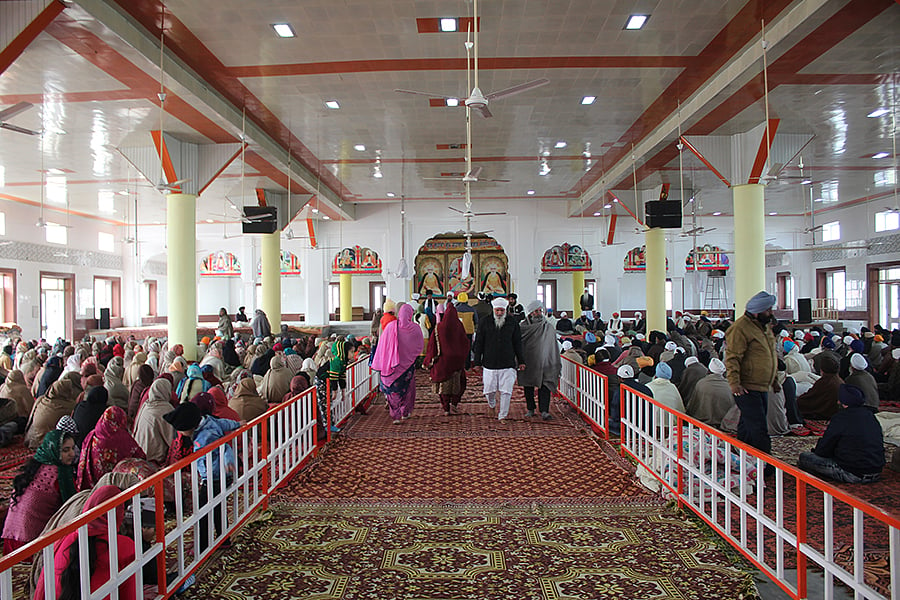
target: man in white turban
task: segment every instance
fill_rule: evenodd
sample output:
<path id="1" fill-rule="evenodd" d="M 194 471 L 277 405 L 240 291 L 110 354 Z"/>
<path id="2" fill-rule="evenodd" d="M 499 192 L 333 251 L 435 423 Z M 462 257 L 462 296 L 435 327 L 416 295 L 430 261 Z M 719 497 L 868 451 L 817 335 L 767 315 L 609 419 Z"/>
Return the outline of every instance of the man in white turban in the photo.
<path id="1" fill-rule="evenodd" d="M 523 348 L 527 366 L 518 372 L 518 384 L 524 387 L 527 410 L 526 416 L 531 417 L 535 416 L 535 390 L 539 400 L 537 406 L 544 421 L 550 419 L 550 398 L 557 388 L 561 371 L 561 360 L 557 349 L 556 332 L 543 315 L 543 304 L 536 300 L 528 304 L 525 317 L 520 324 Z"/>
<path id="2" fill-rule="evenodd" d="M 489 407 L 494 410 L 499 397 L 500 405 L 498 420 L 503 421 L 507 418 L 514 384 L 516 380 L 516 369 L 524 370 L 526 365 L 520 328 L 517 319 L 507 318 L 508 301 L 503 298 L 496 298 L 491 303 L 494 318 L 480 320 L 475 339 L 474 352 L 474 364 L 483 366 L 483 388 Z"/>

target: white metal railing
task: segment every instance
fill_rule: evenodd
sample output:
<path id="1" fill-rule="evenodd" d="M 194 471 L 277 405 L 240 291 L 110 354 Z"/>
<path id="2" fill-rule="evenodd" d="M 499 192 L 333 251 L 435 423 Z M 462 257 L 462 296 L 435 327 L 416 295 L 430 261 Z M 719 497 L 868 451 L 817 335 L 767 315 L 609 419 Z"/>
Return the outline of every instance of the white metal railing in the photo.
<path id="1" fill-rule="evenodd" d="M 581 364 L 574 362 L 566 357 L 562 357 L 562 367 L 558 391 L 590 424 L 596 428 L 607 438 L 609 437 L 609 390 L 607 377 Z"/>
<path id="2" fill-rule="evenodd" d="M 851 589 L 857 598 L 900 598 L 900 520 L 873 505 L 696 420 L 662 405 L 623 384 L 620 391 L 622 426 L 621 448 L 647 470 L 682 504 L 688 507 L 764 572 L 792 598 L 806 598 L 808 570 L 815 569 L 824 572 L 825 598 L 833 598 L 835 582 L 841 582 Z M 873 589 L 865 579 L 866 535 L 886 537 L 890 578 L 890 594 L 886 596 Z M 841 525 L 834 520 L 839 513 L 852 515 L 852 539 L 841 547 L 836 535 Z M 822 536 L 810 534 L 811 523 L 821 524 Z M 839 550 L 853 559 L 837 560 Z M 774 471 L 770 477 L 765 476 L 765 470 Z M 788 570 L 796 567 L 796 576 Z"/>
<path id="3" fill-rule="evenodd" d="M 312 387 L 279 405 L 213 444 L 164 469 L 76 519 L 0 559 L 0 596 L 4 600 L 32 598 L 27 587 L 13 590 L 14 575 L 26 577 L 33 556 L 42 553 L 44 565 L 54 565 L 54 543 L 77 530 L 82 573 L 87 573 L 87 525 L 105 513 L 110 523 L 110 539 L 114 539 L 115 508 L 123 504 L 134 520 L 133 535 L 135 540 L 142 540 L 140 497 L 154 498 L 156 513 L 156 539 L 146 551 L 137 542 L 133 561 L 119 569 L 114 543 L 110 545 L 110 578 L 91 593 L 88 579 L 82 581 L 81 597 L 88 600 L 110 597 L 117 600 L 119 586 L 132 579 L 139 595 L 143 587 L 143 567 L 155 563 L 158 582 L 157 593 L 146 597 L 166 598 L 199 567 L 201 563 L 258 509 L 266 505 L 270 495 L 316 453 L 316 388 Z M 373 385 L 366 360 L 352 365 L 347 393 L 351 409 L 373 390 Z M 174 479 L 174 522 L 165 523 L 164 485 Z M 218 484 L 203 485 L 196 466 L 203 460 L 212 481 L 214 455 L 217 459 Z M 55 582 L 47 569 L 44 598 L 56 598 Z M 236 467 L 226 472 L 226 447 L 234 454 Z M 201 544 L 201 527 L 212 524 L 218 520 L 218 527 L 206 526 L 206 542 Z M 166 584 L 166 573 L 174 570 L 178 577 Z"/>

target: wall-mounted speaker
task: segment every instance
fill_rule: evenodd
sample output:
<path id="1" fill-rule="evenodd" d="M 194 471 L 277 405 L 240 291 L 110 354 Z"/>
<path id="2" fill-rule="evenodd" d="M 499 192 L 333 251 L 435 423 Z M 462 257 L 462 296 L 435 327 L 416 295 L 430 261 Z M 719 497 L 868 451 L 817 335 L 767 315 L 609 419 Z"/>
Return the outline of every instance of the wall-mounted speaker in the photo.
<path id="1" fill-rule="evenodd" d="M 798 323 L 812 323 L 812 302 L 811 298 L 798 298 L 797 302 L 798 312 Z"/>
<path id="2" fill-rule="evenodd" d="M 246 234 L 269 234 L 277 232 L 277 208 L 268 206 L 244 206 L 244 215 L 249 221 L 242 222 L 242 231 Z"/>
<path id="3" fill-rule="evenodd" d="M 680 202 L 674 201 L 650 201 L 645 203 L 646 226 L 652 228 L 681 228 L 682 224 L 682 215 Z"/>

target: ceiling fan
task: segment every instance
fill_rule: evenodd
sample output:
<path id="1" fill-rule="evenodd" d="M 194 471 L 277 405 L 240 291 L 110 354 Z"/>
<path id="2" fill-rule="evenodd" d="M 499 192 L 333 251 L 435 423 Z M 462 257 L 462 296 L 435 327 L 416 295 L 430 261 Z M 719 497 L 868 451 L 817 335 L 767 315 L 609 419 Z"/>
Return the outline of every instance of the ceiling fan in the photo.
<path id="1" fill-rule="evenodd" d="M 488 118 L 493 116 L 489 108 L 489 103 L 540 87 L 549 83 L 549 79 L 541 78 L 526 82 L 485 95 L 479 87 L 478 68 L 478 32 L 477 27 L 474 33 L 474 41 L 467 40 L 465 44 L 467 51 L 474 48 L 474 84 L 468 97 L 463 101 L 466 108 L 476 110 L 481 117 Z M 432 98 L 438 97 L 448 100 L 458 100 L 458 97 L 419 91 L 399 89 L 395 89 L 394 92 L 426 96 Z M 477 0 L 474 1 L 473 8 L 473 23 L 478 23 L 478 17 Z M 470 28 L 469 34 L 473 33 Z"/>
<path id="2" fill-rule="evenodd" d="M 716 227 L 708 228 L 701 226 L 696 226 L 692 228 L 681 233 L 681 237 L 690 237 L 696 235 L 702 235 L 716 230 Z"/>
<path id="3" fill-rule="evenodd" d="M 40 135 L 39 131 L 32 130 L 14 125 L 8 122 L 8 120 L 33 106 L 31 103 L 23 101 L 1 111 L 0 112 L 0 128 L 28 135 Z"/>

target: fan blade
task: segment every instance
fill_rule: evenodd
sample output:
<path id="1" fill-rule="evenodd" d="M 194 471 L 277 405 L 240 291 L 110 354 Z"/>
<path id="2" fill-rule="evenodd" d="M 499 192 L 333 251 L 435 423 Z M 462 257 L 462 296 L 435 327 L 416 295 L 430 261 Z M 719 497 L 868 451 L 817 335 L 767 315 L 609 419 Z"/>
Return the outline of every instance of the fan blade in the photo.
<path id="1" fill-rule="evenodd" d="M 497 182 L 509 182 L 512 180 L 496 179 L 479 178 L 478 181 Z"/>
<path id="2" fill-rule="evenodd" d="M 0 123 L 18 114 L 31 107 L 32 105 L 31 103 L 23 101 L 16 104 L 4 110 L 0 111 Z"/>
<path id="3" fill-rule="evenodd" d="M 476 166 L 469 171 L 465 176 L 467 178 L 479 179 L 480 174 L 483 170 L 483 166 Z"/>
<path id="4" fill-rule="evenodd" d="M 408 94 L 424 96 L 432 98 L 440 98 L 449 99 L 458 98 L 458 96 L 450 96 L 441 94 L 419 91 L 399 89 L 395 89 L 394 92 Z"/>
<path id="5" fill-rule="evenodd" d="M 717 229 L 715 228 L 709 228 L 704 230 L 704 233 L 708 233 L 709 232 L 714 231 Z"/>
<path id="6" fill-rule="evenodd" d="M 462 178 L 458 177 L 424 177 L 420 180 L 433 181 L 440 181 L 449 182 L 458 181 L 462 181 Z"/>
<path id="7" fill-rule="evenodd" d="M 490 101 L 497 100 L 537 88 L 549 83 L 549 80 L 545 78 L 530 81 L 495 92 L 489 94 L 485 97 Z"/>
<path id="8" fill-rule="evenodd" d="M 480 116 L 484 118 L 489 118 L 493 117 L 493 115 L 487 106 L 474 106 Z"/>
<path id="9" fill-rule="evenodd" d="M 37 135 L 40 133 L 37 131 L 31 130 L 13 125 L 8 123 L 0 123 L 0 128 L 6 129 L 12 131 L 29 135 Z"/>
<path id="10" fill-rule="evenodd" d="M 465 215 L 466 213 L 454 207 L 450 206 L 448 206 L 449 209 L 460 214 L 461 214 Z"/>
<path id="11" fill-rule="evenodd" d="M 507 215 L 507 212 L 485 212 L 481 213 L 473 213 L 473 216 L 490 216 Z"/>

